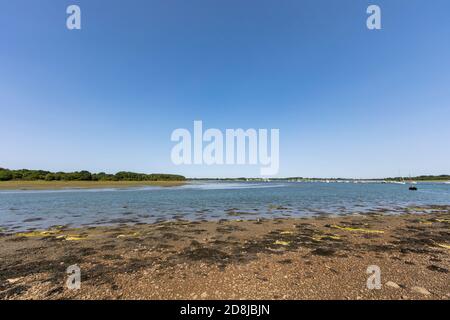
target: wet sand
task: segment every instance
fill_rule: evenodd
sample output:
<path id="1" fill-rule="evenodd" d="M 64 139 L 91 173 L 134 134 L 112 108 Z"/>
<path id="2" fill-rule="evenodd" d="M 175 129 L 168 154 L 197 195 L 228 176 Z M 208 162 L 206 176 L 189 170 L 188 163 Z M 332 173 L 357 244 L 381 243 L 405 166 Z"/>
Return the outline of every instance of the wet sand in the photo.
<path id="1" fill-rule="evenodd" d="M 71 229 L 58 226 L 44 232 L 35 231 L 15 234 L 0 234 L 0 299 L 445 299 L 450 300 L 450 205 L 406 209 L 403 215 L 390 215 L 386 212 L 335 217 L 293 218 L 265 220 L 231 220 L 191 222 L 182 220 L 129 226 L 125 225 Z M 77 264 L 81 269 L 81 290 L 66 289 L 67 267 Z M 369 275 L 365 272 L 370 265 L 380 266 L 382 288 L 370 290 L 366 285 Z"/>

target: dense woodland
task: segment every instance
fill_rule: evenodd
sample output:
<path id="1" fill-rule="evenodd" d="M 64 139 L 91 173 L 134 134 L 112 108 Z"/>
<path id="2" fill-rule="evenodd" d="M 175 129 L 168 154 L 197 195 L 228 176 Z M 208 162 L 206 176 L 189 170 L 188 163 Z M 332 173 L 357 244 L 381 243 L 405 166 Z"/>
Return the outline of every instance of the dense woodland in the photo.
<path id="1" fill-rule="evenodd" d="M 184 176 L 168 174 L 146 174 L 122 171 L 115 174 L 108 174 L 103 172 L 99 173 L 90 173 L 89 171 L 65 172 L 53 172 L 41 170 L 29 170 L 25 169 L 17 170 L 12 170 L 0 168 L 0 181 L 8 181 L 12 180 L 23 181 L 34 181 L 38 180 L 53 181 L 182 181 L 186 180 Z"/>

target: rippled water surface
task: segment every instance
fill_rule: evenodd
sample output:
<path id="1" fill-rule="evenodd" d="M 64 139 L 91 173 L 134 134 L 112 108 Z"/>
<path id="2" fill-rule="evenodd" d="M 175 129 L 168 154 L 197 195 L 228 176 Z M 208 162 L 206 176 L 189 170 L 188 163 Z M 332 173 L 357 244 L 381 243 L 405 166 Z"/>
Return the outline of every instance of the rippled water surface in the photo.
<path id="1" fill-rule="evenodd" d="M 366 183 L 362 184 L 344 183 L 250 183 L 201 182 L 178 187 L 168 188 L 152 187 L 125 189 L 37 191 L 0 191 L 0 228 L 6 231 L 18 231 L 47 228 L 54 225 L 67 225 L 73 227 L 92 225 L 106 225 L 120 223 L 143 223 L 182 218 L 194 220 L 258 218 L 317 215 L 322 214 L 351 214 L 357 212 L 367 212 L 385 209 L 393 213 L 401 211 L 405 206 L 434 205 L 450 205 L 450 184 L 422 183 L 418 185 L 419 190 L 415 192 L 408 190 L 408 185 Z"/>

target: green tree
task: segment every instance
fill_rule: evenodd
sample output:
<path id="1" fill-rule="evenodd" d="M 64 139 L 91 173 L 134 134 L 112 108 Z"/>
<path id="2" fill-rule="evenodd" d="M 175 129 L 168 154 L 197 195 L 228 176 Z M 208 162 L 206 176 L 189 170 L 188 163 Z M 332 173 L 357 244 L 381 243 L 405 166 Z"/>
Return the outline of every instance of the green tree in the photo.
<path id="1" fill-rule="evenodd" d="M 0 181 L 5 181 L 12 180 L 13 178 L 13 174 L 8 170 L 0 170 Z"/>

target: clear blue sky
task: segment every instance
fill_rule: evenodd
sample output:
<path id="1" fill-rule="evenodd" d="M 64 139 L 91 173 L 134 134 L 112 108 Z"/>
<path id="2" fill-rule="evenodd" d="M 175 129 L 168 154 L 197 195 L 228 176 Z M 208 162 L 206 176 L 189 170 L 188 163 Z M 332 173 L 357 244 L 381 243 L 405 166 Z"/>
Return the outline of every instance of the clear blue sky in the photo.
<path id="1" fill-rule="evenodd" d="M 306 0 L 156 0 L 106 1 L 102 0 L 66 1 L 0 0 L 0 167 L 63 170 L 166 172 L 183 174 L 190 177 L 227 176 L 258 176 L 259 166 L 173 166 L 170 159 L 171 133 L 175 128 L 192 128 L 193 120 L 203 120 L 205 126 L 217 128 L 280 128 L 280 176 L 349 177 L 382 177 L 387 176 L 450 173 L 450 2 L 446 0 Z M 369 31 L 366 27 L 366 8 L 370 3 L 381 6 L 383 31 Z M 71 4 L 79 4 L 82 11 L 82 31 L 66 30 L 66 7 Z"/>

